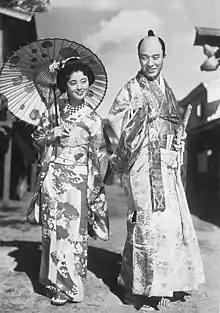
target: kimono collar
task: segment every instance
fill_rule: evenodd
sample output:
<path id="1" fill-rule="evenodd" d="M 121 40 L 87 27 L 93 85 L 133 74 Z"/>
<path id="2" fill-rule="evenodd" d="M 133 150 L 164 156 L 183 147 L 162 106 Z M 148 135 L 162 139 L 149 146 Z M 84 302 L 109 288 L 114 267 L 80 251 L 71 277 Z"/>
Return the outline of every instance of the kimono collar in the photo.
<path id="1" fill-rule="evenodd" d="M 164 95 L 165 93 L 165 86 L 164 79 L 160 73 L 158 80 L 156 80 L 156 82 L 160 88 Z"/>
<path id="2" fill-rule="evenodd" d="M 161 90 L 164 95 L 165 93 L 165 84 L 163 76 L 160 73 L 157 81 L 156 79 L 154 80 L 158 86 Z M 149 81 L 145 74 L 141 69 L 138 73 L 139 74 L 145 77 L 145 84 L 147 83 L 149 85 L 148 83 Z"/>

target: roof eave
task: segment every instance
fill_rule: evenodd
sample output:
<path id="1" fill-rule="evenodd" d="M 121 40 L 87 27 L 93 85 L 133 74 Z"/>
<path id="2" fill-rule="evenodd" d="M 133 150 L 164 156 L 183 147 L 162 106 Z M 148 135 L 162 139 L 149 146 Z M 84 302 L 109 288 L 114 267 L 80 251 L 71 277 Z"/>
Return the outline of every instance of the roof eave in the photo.
<path id="1" fill-rule="evenodd" d="M 220 46 L 219 45 L 220 35 L 220 29 L 215 28 L 199 27 L 195 27 L 196 31 L 196 35 L 194 43 L 195 46 L 202 46 L 206 44 L 216 47 Z"/>
<path id="2" fill-rule="evenodd" d="M 17 9 L 12 8 L 8 9 L 9 8 L 0 7 L 0 13 L 4 15 L 5 15 L 19 19 L 29 22 L 30 22 L 34 14 L 33 12 L 28 12 Z"/>
<path id="3" fill-rule="evenodd" d="M 184 107 L 193 101 L 198 95 L 199 94 L 205 93 L 206 91 L 206 87 L 205 89 L 204 83 L 201 83 L 195 87 L 189 94 L 182 99 L 178 101 L 179 106 Z"/>

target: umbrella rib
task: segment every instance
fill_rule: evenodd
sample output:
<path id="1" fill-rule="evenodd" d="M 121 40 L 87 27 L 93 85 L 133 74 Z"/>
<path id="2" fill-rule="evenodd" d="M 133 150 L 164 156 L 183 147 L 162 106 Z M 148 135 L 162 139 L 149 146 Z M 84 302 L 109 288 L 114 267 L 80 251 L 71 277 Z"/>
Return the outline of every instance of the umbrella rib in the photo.
<path id="1" fill-rule="evenodd" d="M 55 39 L 54 40 L 54 45 L 53 56 L 53 60 L 55 60 L 55 52 L 56 48 Z"/>
<path id="2" fill-rule="evenodd" d="M 73 44 L 77 44 L 73 41 L 71 43 L 70 41 L 70 46 L 71 48 Z M 79 50 L 79 46 L 75 48 L 78 53 L 79 53 L 78 50 Z"/>
<path id="3" fill-rule="evenodd" d="M 10 91 L 11 90 L 16 92 L 17 90 L 20 91 L 21 89 L 21 87 L 32 86 L 34 88 L 36 88 L 33 82 L 29 81 L 26 81 L 26 82 L 22 84 L 22 86 L 20 84 L 16 85 L 12 85 L 8 83 L 4 84 L 4 85 L 2 84 L 0 88 L 0 91 L 3 93 L 7 94 L 6 90 L 7 91 Z"/>
<path id="4" fill-rule="evenodd" d="M 17 52 L 16 51 L 14 55 L 19 57 L 22 61 L 19 63 L 25 63 L 24 60 L 28 61 L 28 63 L 29 63 L 31 59 L 29 59 L 34 56 L 31 54 L 29 49 L 27 48 L 28 46 L 25 46 L 23 47 L 19 50 Z M 42 63 L 44 63 L 43 57 L 42 59 L 39 55 L 38 55 L 37 55 Z M 32 43 L 30 43 L 29 46 L 31 47 L 32 47 Z M 8 63 L 11 64 L 9 58 L 9 60 L 6 64 Z M 28 56 L 30 56 L 30 58 L 26 57 Z M 27 56 L 25 54 L 27 53 Z M 47 64 L 48 63 L 44 64 L 47 65 Z"/>
<path id="5" fill-rule="evenodd" d="M 65 39 L 63 37 L 61 44 L 61 45 L 60 52 L 62 48 L 63 48 Z"/>
<path id="6" fill-rule="evenodd" d="M 34 94 L 29 95 L 28 93 L 25 98 L 21 99 L 25 101 L 22 101 L 27 103 L 31 98 L 34 98 Z M 20 111 L 20 107 L 16 109 L 14 109 L 17 105 L 16 103 L 13 107 L 14 111 L 15 114 L 19 112 Z M 28 110 L 25 110 L 25 113 L 23 115 L 26 113 L 27 113 Z M 30 107 L 27 108 L 30 110 Z M 36 106 L 33 107 L 36 108 Z M 32 108 L 31 112 L 33 110 Z"/>
<path id="7" fill-rule="evenodd" d="M 48 64 L 49 63 L 45 62 L 45 60 L 42 56 L 41 54 L 41 57 L 38 53 L 37 55 L 38 57 L 43 64 L 45 64 L 46 67 Z M 42 53 L 44 53 L 44 52 L 40 44 L 41 41 L 37 41 L 36 44 L 38 46 L 39 50 L 36 50 Z M 33 43 L 29 44 L 33 46 Z"/>
<path id="8" fill-rule="evenodd" d="M 20 102 L 19 101 L 25 102 L 26 101 L 26 103 L 29 99 L 29 95 L 30 97 L 30 98 L 35 96 L 36 91 L 37 92 L 36 90 L 31 94 L 27 93 L 24 95 L 21 94 L 19 98 L 16 94 L 15 96 L 11 98 L 11 101 L 15 100 L 16 98 L 17 100 L 16 102 L 13 106 L 12 104 L 12 108 L 14 108 L 18 105 L 16 104 Z M 28 100 L 26 100 L 25 101 L 26 97 L 28 97 Z"/>
<path id="9" fill-rule="evenodd" d="M 9 73 L 12 77 L 12 74 L 17 74 L 21 75 L 22 71 L 17 68 L 13 68 L 15 69 L 13 70 L 10 68 L 8 68 L 4 67 L 4 75 L 9 75 Z M 29 68 L 25 68 L 25 70 L 31 73 L 33 73 L 33 69 Z M 7 63 L 4 65 L 8 65 Z"/>
<path id="10" fill-rule="evenodd" d="M 28 92 L 23 91 L 21 92 L 23 93 L 19 92 L 21 88 L 21 86 L 17 85 L 19 86 L 15 86 L 18 88 L 14 88 L 13 97 L 10 99 L 13 99 L 18 96 L 19 93 L 22 96 L 24 92 L 25 94 Z M 34 93 L 36 91 L 37 93 L 37 90 L 33 83 L 29 82 L 31 83 L 29 83 L 25 85 L 26 89 L 28 89 L 28 88 L 33 90 Z M 13 90 L 13 88 L 8 88 L 9 90 Z M 9 96 L 11 92 L 12 93 L 11 91 L 9 94 Z"/>

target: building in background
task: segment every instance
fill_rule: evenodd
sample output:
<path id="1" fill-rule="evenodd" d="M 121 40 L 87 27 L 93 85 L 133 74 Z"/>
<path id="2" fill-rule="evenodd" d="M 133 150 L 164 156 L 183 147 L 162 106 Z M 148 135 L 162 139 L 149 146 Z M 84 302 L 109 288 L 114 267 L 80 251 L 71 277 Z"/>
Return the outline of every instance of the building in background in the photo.
<path id="1" fill-rule="evenodd" d="M 194 89 L 183 99 L 179 103 L 179 107 L 184 111 L 189 103 L 192 105 L 192 111 L 187 130 L 188 134 L 187 145 L 187 182 L 186 186 L 187 192 L 187 197 L 192 211 L 197 210 L 201 216 L 208 214 L 209 210 L 217 211 L 220 203 L 220 78 L 206 83 L 202 83 Z"/>
<path id="2" fill-rule="evenodd" d="M 0 111 L 0 138 L 1 142 L 0 157 L 0 198 L 5 205 L 8 205 L 11 199 L 15 200 L 21 196 L 26 184 L 30 186 L 33 190 L 36 171 L 32 166 L 35 157 L 30 138 L 30 134 L 33 128 L 22 123 L 13 122 L 11 116 L 5 111 Z M 2 66 L 5 60 L 20 46 L 24 45 L 28 42 L 33 41 L 37 39 L 37 34 L 34 12 L 42 12 L 48 9 L 49 4 L 49 0 L 30 0 L 26 1 L 8 0 L 0 0 L 0 65 Z"/>

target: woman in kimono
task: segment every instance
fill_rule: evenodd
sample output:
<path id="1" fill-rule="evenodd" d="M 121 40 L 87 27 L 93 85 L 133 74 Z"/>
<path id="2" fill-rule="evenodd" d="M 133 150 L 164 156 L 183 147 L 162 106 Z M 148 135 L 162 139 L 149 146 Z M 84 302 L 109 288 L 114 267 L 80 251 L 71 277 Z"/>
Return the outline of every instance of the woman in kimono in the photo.
<path id="1" fill-rule="evenodd" d="M 123 184 L 128 201 L 127 228 L 127 236 L 124 248 L 121 267 L 118 282 L 125 290 L 125 301 L 139 307 L 144 306 L 146 310 L 153 310 L 152 306 L 168 306 L 171 299 L 175 300 L 178 291 L 186 292 L 197 289 L 199 284 L 204 283 L 204 275 L 201 257 L 181 178 L 182 152 L 184 145 L 184 135 L 182 122 L 177 110 L 176 100 L 170 87 L 161 74 L 165 52 L 165 45 L 162 39 L 154 36 L 152 31 L 149 31 L 149 36 L 141 40 L 138 49 L 141 68 L 135 77 L 128 81 L 118 94 L 110 111 L 109 117 L 111 125 L 118 137 L 119 141 L 116 153 L 112 160 L 114 168 L 121 174 Z"/>
<path id="2" fill-rule="evenodd" d="M 39 210 L 42 226 L 42 252 L 40 272 L 40 281 L 52 295 L 52 305 L 62 305 L 68 302 L 79 302 L 83 300 L 87 267 L 88 233 L 94 238 L 108 239 L 109 228 L 106 202 L 103 181 L 108 161 L 101 118 L 91 107 L 85 99 L 90 87 L 93 83 L 95 78 L 93 72 L 89 66 L 81 62 L 79 58 L 70 58 L 63 61 L 57 73 L 57 86 L 63 95 L 58 100 L 58 116 L 59 126 L 56 126 L 55 105 L 41 117 L 40 124 L 33 134 L 36 144 L 43 150 L 42 167 L 38 182 L 36 191 L 31 204 L 35 211 Z"/>

